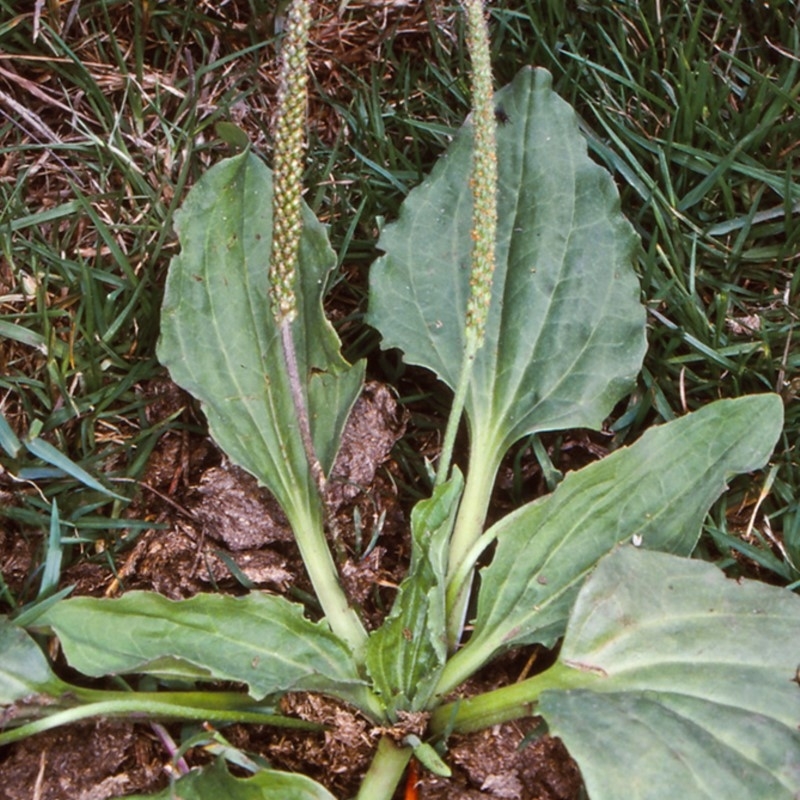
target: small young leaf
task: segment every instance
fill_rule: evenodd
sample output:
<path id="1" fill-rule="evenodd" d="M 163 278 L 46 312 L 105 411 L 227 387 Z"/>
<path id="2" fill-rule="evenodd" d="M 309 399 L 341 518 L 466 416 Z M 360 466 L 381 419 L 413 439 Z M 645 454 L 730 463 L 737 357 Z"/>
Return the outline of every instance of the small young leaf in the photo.
<path id="1" fill-rule="evenodd" d="M 141 795 L 126 796 L 125 800 L 335 800 L 334 796 L 318 783 L 303 775 L 271 770 L 264 770 L 248 778 L 236 778 L 231 776 L 222 760 L 218 760 L 213 764 L 198 771 L 193 771 L 178 780 L 175 784 L 156 795 L 145 796 Z"/>
<path id="2" fill-rule="evenodd" d="M 391 713 L 398 710 L 417 711 L 425 706 L 436 683 L 446 659 L 444 581 L 447 568 L 446 560 L 448 543 L 463 486 L 462 474 L 456 469 L 450 481 L 436 489 L 432 497 L 417 504 L 412 513 L 412 558 L 408 575 L 401 584 L 391 612 L 378 630 L 370 637 L 367 653 L 367 666 L 378 690 Z"/>
<path id="3" fill-rule="evenodd" d="M 449 668 L 456 669 L 460 660 L 478 658 L 482 664 L 498 651 L 519 644 L 540 642 L 550 647 L 562 633 L 579 585 L 601 557 L 623 542 L 635 540 L 644 548 L 689 555 L 694 548 L 707 509 L 724 490 L 727 476 L 760 468 L 768 458 L 782 429 L 782 405 L 779 396 L 767 394 L 715 402 L 696 412 L 647 431 L 636 443 L 576 472 L 570 473 L 552 494 L 523 507 L 500 521 L 494 529 L 498 543 L 492 563 L 482 572 L 477 618 L 472 639 L 454 658 Z"/>
<path id="4" fill-rule="evenodd" d="M 246 132 L 242 128 L 235 124 L 227 121 L 221 121 L 215 124 L 214 129 L 217 136 L 236 152 L 240 152 L 246 150 L 249 145 L 249 138 Z"/>
<path id="5" fill-rule="evenodd" d="M 243 597 L 207 594 L 176 602 L 154 593 L 133 591 L 113 600 L 83 597 L 58 602 L 36 619 L 37 626 L 49 626 L 57 633 L 70 665 L 87 675 L 100 676 L 112 673 L 143 673 L 203 680 L 230 680 L 247 684 L 254 699 L 291 690 L 318 690 L 357 702 L 362 684 L 349 649 L 322 623 L 314 623 L 303 617 L 303 608 L 282 598 L 256 592 Z"/>
<path id="6" fill-rule="evenodd" d="M 404 743 L 413 748 L 414 755 L 424 767 L 436 775 L 449 778 L 452 774 L 452 770 L 440 756 L 433 746 L 426 742 L 422 742 L 417 736 L 412 734 L 404 738 Z"/>
<path id="7" fill-rule="evenodd" d="M 800 599 L 788 591 L 753 581 L 730 581 L 713 565 L 625 546 L 601 561 L 578 595 L 559 657 L 559 664 L 575 676 L 580 689 L 542 692 L 538 709 L 553 733 L 561 738 L 577 760 L 592 800 L 671 800 L 677 796 L 689 800 L 734 797 L 738 800 L 794 800 L 800 790 L 800 688 L 796 682 L 800 659 Z"/>

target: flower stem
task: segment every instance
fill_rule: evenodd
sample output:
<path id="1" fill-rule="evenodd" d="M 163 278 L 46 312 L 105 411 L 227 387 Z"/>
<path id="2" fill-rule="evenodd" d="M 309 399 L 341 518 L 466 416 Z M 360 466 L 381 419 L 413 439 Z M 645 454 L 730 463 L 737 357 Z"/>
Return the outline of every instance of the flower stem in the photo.
<path id="1" fill-rule="evenodd" d="M 447 617 L 447 636 L 448 648 L 452 653 L 457 648 L 462 634 L 471 590 L 474 564 L 467 564 L 466 559 L 481 555 L 473 549 L 482 534 L 499 463 L 497 448 L 481 432 L 474 432 L 465 487 L 449 546 L 446 605 Z"/>
<path id="2" fill-rule="evenodd" d="M 295 288 L 302 230 L 302 187 L 308 78 L 307 43 L 311 20 L 309 0 L 292 0 L 287 12 L 278 95 L 278 116 L 275 131 L 273 207 L 273 231 L 269 270 L 271 307 L 279 335 L 294 410 L 307 465 L 318 496 L 287 510 L 306 569 L 332 630 L 350 646 L 359 662 L 364 654 L 367 635 L 362 623 L 347 601 L 324 532 L 323 515 L 326 479 L 313 443 L 308 406 L 306 378 L 300 372 L 292 324 L 299 314 Z"/>
<path id="3" fill-rule="evenodd" d="M 497 222 L 497 202 L 496 123 L 494 112 L 492 78 L 488 32 L 485 20 L 482 0 L 463 0 L 468 22 L 468 46 L 472 63 L 472 99 L 474 126 L 473 156 L 470 183 L 473 199 L 472 224 L 471 234 L 473 242 L 472 261 L 470 277 L 470 295 L 467 302 L 465 325 L 465 343 L 462 363 L 434 485 L 441 485 L 449 478 L 454 442 L 463 412 L 477 353 L 484 343 L 486 323 L 491 303 L 492 281 L 495 265 L 495 246 Z"/>
<path id="4" fill-rule="evenodd" d="M 279 325 L 282 349 L 287 372 L 293 405 L 298 421 L 299 431 L 310 472 L 320 498 L 324 498 L 326 479 L 322 467 L 315 450 L 312 438 L 309 415 L 303 385 L 300 378 L 295 346 L 291 328 L 291 322 L 288 318 L 284 318 Z"/>
<path id="5" fill-rule="evenodd" d="M 434 487 L 442 485 L 449 477 L 455 440 L 463 412 L 472 372 L 476 352 L 465 349 L 459 378 L 449 416 L 435 480 Z"/>
<path id="6" fill-rule="evenodd" d="M 328 623 L 334 633 L 348 645 L 358 664 L 363 663 L 366 647 L 367 633 L 356 611 L 350 606 L 339 579 L 339 575 L 325 536 L 321 511 L 300 507 L 286 509 L 302 559 Z M 368 712 L 374 712 L 378 707 L 374 706 Z"/>
<path id="7" fill-rule="evenodd" d="M 296 349 L 292 331 L 292 322 L 297 316 L 297 301 L 295 288 L 302 224 L 302 179 L 305 144 L 304 132 L 306 116 L 308 74 L 306 49 L 311 19 L 309 0 L 293 0 L 288 11 L 278 94 L 278 114 L 275 132 L 272 251 L 270 261 L 270 292 L 273 314 L 278 327 L 293 404 L 309 469 L 320 496 L 324 496 L 325 476 L 314 448 L 304 384 L 299 373 Z"/>
<path id="8" fill-rule="evenodd" d="M 391 800 L 402 777 L 413 752 L 411 747 L 398 747 L 388 736 L 384 736 L 380 739 L 377 751 L 369 768 L 363 779 L 358 795 L 356 800 Z"/>
<path id="9" fill-rule="evenodd" d="M 474 125 L 473 156 L 470 183 L 473 200 L 471 237 L 473 241 L 470 292 L 466 307 L 464 353 L 435 481 L 436 487 L 446 480 L 450 471 L 454 443 L 470 387 L 477 354 L 483 345 L 492 296 L 497 218 L 496 122 L 494 112 L 489 41 L 482 0 L 461 0 L 467 14 L 468 32 L 467 40 L 472 64 L 472 98 Z M 456 649 L 462 633 L 472 581 L 472 570 L 465 571 L 463 562 L 482 532 L 496 470 L 473 430 L 467 483 L 451 541 L 448 570 L 447 609 L 447 642 L 451 652 Z"/>

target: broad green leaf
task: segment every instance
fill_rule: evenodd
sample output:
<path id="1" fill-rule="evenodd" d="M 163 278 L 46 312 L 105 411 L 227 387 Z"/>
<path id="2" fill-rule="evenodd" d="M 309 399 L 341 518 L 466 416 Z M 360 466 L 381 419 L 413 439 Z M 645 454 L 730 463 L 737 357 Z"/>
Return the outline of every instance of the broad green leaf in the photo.
<path id="1" fill-rule="evenodd" d="M 305 505 L 313 492 L 292 401 L 278 333 L 268 301 L 268 271 L 272 233 L 272 174 L 254 154 L 248 152 L 217 164 L 193 187 L 176 219 L 182 250 L 172 261 L 166 286 L 158 354 L 177 383 L 201 400 L 213 437 L 232 460 L 251 472 L 272 491 L 289 515 L 298 502 Z M 308 398 L 314 444 L 325 472 L 332 467 L 344 423 L 363 382 L 363 363 L 352 367 L 339 354 L 339 340 L 321 308 L 327 281 L 336 261 L 323 227 L 305 206 L 297 286 L 299 313 L 293 325 L 300 373 L 308 382 Z"/>
<path id="2" fill-rule="evenodd" d="M 313 623 L 304 617 L 302 607 L 275 596 L 255 592 L 242 598 L 214 594 L 200 595 L 176 602 L 154 593 L 133 591 L 118 599 L 75 598 L 56 604 L 36 619 L 37 626 L 48 626 L 56 631 L 69 664 L 86 675 L 100 676 L 112 673 L 141 673 L 205 680 L 227 680 L 245 683 L 254 699 L 291 690 L 318 690 L 352 700 L 363 685 L 349 650 L 323 623 Z"/>
<path id="3" fill-rule="evenodd" d="M 411 514 L 412 556 L 408 574 L 401 584 L 391 612 L 381 626 L 369 639 L 366 663 L 377 689 L 390 712 L 400 710 L 417 711 L 424 707 L 430 697 L 446 660 L 445 583 L 448 543 L 463 487 L 462 474 L 456 468 L 452 479 L 435 490 L 432 497 L 417 504 Z"/>
<path id="4" fill-rule="evenodd" d="M 580 689 L 542 692 L 538 710 L 579 763 L 591 800 L 674 800 L 716 800 L 727 796 L 739 800 L 795 800 L 800 790 L 800 694 L 796 673 L 800 662 L 800 598 L 787 591 L 752 581 L 730 581 L 715 567 L 707 563 L 624 547 L 602 560 L 577 597 L 558 662 Z"/>
<path id="5" fill-rule="evenodd" d="M 335 800 L 334 796 L 319 784 L 305 776 L 273 770 L 265 770 L 247 778 L 236 778 L 230 775 L 223 761 L 219 760 L 210 766 L 198 771 L 193 771 L 178 780 L 175 784 L 156 795 L 145 795 L 127 796 L 124 800 Z"/>
<path id="6" fill-rule="evenodd" d="M 645 315 L 632 262 L 638 239 L 620 212 L 618 195 L 610 175 L 589 159 L 573 110 L 551 90 L 551 76 L 544 70 L 525 69 L 495 97 L 509 119 L 497 131 L 498 187 L 498 227 L 495 276 L 485 344 L 477 354 L 466 406 L 476 458 L 492 463 L 491 475 L 508 446 L 527 433 L 573 427 L 599 427 L 616 402 L 629 390 L 645 353 Z M 384 348 L 401 348 L 407 361 L 431 369 L 452 388 L 456 387 L 465 345 L 464 321 L 470 281 L 472 200 L 469 184 L 473 130 L 469 119 L 429 177 L 405 199 L 398 222 L 386 227 L 377 245 L 386 253 L 372 267 L 368 321 L 382 333 Z"/>
<path id="7" fill-rule="evenodd" d="M 510 514 L 493 528 L 498 544 L 492 562 L 482 573 L 474 635 L 456 658 L 475 658 L 478 652 L 484 662 L 500 649 L 538 641 L 550 647 L 561 635 L 580 584 L 602 556 L 613 550 L 620 542 L 633 541 L 647 549 L 690 555 L 695 546 L 707 509 L 724 490 L 727 476 L 756 469 L 766 462 L 782 429 L 782 402 L 777 395 L 767 394 L 715 402 L 696 412 L 647 431 L 636 443 L 567 476 L 553 493 Z"/>
<path id="8" fill-rule="evenodd" d="M 39 693 L 54 695 L 60 694 L 64 685 L 51 670 L 47 660 L 40 647 L 24 630 L 0 616 L 0 705 L 7 705 Z"/>

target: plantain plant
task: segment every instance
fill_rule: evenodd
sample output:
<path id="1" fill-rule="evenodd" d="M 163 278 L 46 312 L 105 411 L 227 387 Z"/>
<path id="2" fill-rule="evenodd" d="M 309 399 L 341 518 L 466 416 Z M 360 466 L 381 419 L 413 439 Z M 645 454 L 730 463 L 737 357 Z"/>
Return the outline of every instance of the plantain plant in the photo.
<path id="1" fill-rule="evenodd" d="M 159 355 L 175 381 L 201 401 L 213 437 L 226 454 L 270 489 L 286 512 L 324 615 L 317 622 L 285 597 L 256 592 L 237 598 L 209 593 L 176 603 L 151 592 L 128 592 L 118 599 L 62 598 L 0 625 L 0 699 L 8 708 L 0 744 L 93 714 L 300 725 L 279 712 L 279 699 L 289 691 L 321 692 L 357 709 L 381 735 L 358 797 L 391 799 L 412 754 L 430 769 L 448 776 L 447 737 L 536 713 L 576 758 L 591 800 L 688 797 L 795 798 L 800 787 L 800 688 L 800 599 L 784 590 L 749 581 L 732 582 L 711 564 L 690 559 L 705 515 L 731 475 L 763 467 L 782 429 L 782 400 L 769 394 L 720 401 L 646 432 L 633 444 L 563 478 L 551 493 L 486 526 L 491 493 L 502 458 L 522 436 L 571 428 L 598 428 L 633 386 L 645 352 L 645 317 L 633 264 L 639 240 L 622 215 L 612 178 L 589 158 L 572 109 L 553 92 L 548 72 L 527 68 L 494 96 L 482 3 L 465 0 L 473 71 L 473 112 L 429 177 L 407 196 L 398 220 L 384 228 L 371 274 L 368 322 L 409 362 L 429 369 L 454 391 L 454 402 L 430 498 L 418 502 L 411 515 L 412 560 L 386 620 L 370 634 L 344 592 L 329 548 L 323 495 L 347 419 L 364 383 L 364 363 L 348 364 L 321 304 L 336 261 L 323 227 L 301 200 L 308 0 L 293 0 L 289 10 L 274 173 L 250 150 L 213 166 L 187 196 L 177 221 L 182 253 L 172 261 L 165 294 Z M 178 779 L 161 798 L 331 798 L 329 791 L 306 777 L 262 768 L 246 779 L 234 778 L 222 761 Z M 70 666 L 87 676 L 136 674 L 194 683 L 192 691 L 115 692 L 70 685 L 57 676 L 31 633 L 55 633 Z M 553 665 L 530 679 L 476 696 L 460 697 L 463 682 L 512 647 L 561 645 Z M 465 473 L 452 463 L 453 441 L 463 415 L 470 435 Z M 240 683 L 242 691 L 201 688 L 219 681 Z"/>

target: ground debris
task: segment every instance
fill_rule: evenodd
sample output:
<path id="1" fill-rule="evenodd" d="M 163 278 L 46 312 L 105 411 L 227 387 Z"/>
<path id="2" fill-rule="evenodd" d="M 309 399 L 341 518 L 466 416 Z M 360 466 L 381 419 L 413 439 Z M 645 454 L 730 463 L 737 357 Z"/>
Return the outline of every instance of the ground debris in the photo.
<path id="1" fill-rule="evenodd" d="M 134 724 L 99 720 L 43 733 L 35 737 L 12 745 L 0 752 L 1 797 L 6 800 L 105 800 L 146 789 L 152 792 L 169 784 L 164 768 L 169 756 L 162 752 L 149 731 Z"/>
<path id="2" fill-rule="evenodd" d="M 536 720 L 526 720 L 521 722 L 508 723 L 465 736 L 454 737 L 445 759 L 454 771 L 453 778 L 445 779 L 429 774 L 423 775 L 419 787 L 419 800 L 444 800 L 457 797 L 472 800 L 507 800 L 577 800 L 582 783 L 578 768 L 560 741 L 546 735 L 519 749 L 526 734 L 536 726 Z"/>
<path id="3" fill-rule="evenodd" d="M 194 520 L 201 524 L 203 534 L 222 542 L 232 551 L 246 550 L 260 547 L 279 541 L 292 541 L 292 530 L 278 504 L 268 492 L 259 486 L 257 480 L 243 470 L 226 462 L 221 467 L 212 467 L 204 472 L 195 491 L 197 499 L 190 507 Z"/>

